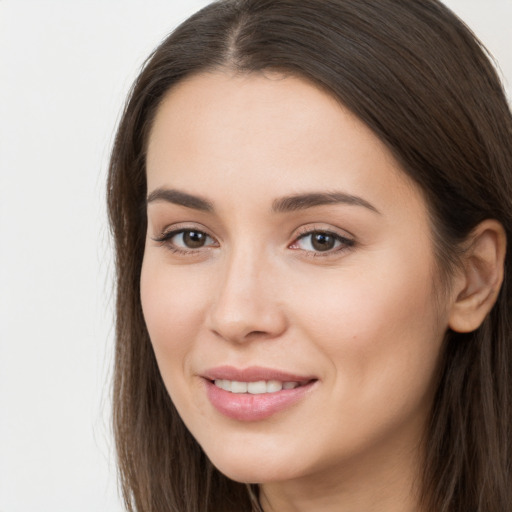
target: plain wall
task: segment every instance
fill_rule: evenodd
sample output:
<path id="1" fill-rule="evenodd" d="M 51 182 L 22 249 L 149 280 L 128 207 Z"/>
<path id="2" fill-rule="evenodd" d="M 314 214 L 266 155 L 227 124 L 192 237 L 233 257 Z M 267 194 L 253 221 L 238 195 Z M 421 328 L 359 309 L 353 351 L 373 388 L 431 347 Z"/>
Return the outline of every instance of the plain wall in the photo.
<path id="1" fill-rule="evenodd" d="M 110 376 L 113 344 L 112 261 L 104 203 L 106 168 L 114 130 L 125 96 L 145 57 L 176 24 L 208 2 L 197 0 L 0 0 L 0 512 L 117 512 L 123 510 L 116 491 L 115 469 L 110 428 Z M 448 4 L 470 25 L 500 62 L 511 98 L 512 73 L 512 0 L 447 0 Z"/>

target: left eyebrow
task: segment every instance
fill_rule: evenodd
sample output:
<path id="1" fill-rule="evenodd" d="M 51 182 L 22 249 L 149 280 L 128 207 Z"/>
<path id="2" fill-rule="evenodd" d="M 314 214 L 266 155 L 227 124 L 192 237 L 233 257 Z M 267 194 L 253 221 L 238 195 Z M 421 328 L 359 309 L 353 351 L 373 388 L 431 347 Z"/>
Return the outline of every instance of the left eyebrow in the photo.
<path id="1" fill-rule="evenodd" d="M 337 204 L 343 204 L 363 207 L 368 209 L 375 213 L 380 214 L 377 208 L 363 198 L 342 192 L 328 192 L 326 193 L 308 193 L 289 196 L 274 200 L 272 204 L 272 211 L 278 213 L 282 213 L 306 209 L 318 206 Z"/>

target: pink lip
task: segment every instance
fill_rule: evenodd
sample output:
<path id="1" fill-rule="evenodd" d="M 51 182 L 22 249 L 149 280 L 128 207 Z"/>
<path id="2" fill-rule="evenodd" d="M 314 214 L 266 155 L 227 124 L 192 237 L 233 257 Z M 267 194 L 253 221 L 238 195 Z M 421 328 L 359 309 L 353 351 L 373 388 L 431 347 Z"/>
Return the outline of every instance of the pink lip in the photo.
<path id="1" fill-rule="evenodd" d="M 244 369 L 239 369 L 228 366 L 224 366 L 208 370 L 202 375 L 205 383 L 207 396 L 211 403 L 220 413 L 235 420 L 249 422 L 263 420 L 293 405 L 303 398 L 310 392 L 317 381 L 316 377 L 308 377 L 296 375 L 282 371 L 259 367 L 252 367 Z M 245 382 L 254 382 L 264 380 L 278 380 L 284 382 L 298 382 L 302 385 L 293 389 L 258 395 L 231 393 L 216 386 L 212 381 L 217 379 L 221 379 Z"/>
<path id="2" fill-rule="evenodd" d="M 207 379 L 212 380 L 221 379 L 234 381 L 247 382 L 255 382 L 263 380 L 276 380 L 284 382 L 296 382 L 305 383 L 313 380 L 317 380 L 315 376 L 302 376 L 278 370 L 256 366 L 240 369 L 230 366 L 220 366 L 205 371 L 201 376 Z"/>

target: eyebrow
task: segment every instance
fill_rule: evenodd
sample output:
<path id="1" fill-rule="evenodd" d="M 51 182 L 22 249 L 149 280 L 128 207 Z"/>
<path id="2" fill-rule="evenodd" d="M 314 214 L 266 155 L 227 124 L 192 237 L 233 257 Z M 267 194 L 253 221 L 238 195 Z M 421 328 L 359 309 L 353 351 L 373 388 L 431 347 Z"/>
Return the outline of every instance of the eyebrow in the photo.
<path id="1" fill-rule="evenodd" d="M 288 196 L 274 200 L 272 204 L 272 211 L 276 213 L 283 213 L 302 210 L 318 206 L 338 204 L 344 204 L 363 207 L 375 213 L 380 213 L 377 208 L 363 198 L 342 192 L 313 192 Z M 202 197 L 186 193 L 175 189 L 157 188 L 148 195 L 146 203 L 149 204 L 153 202 L 162 201 L 197 210 L 207 212 L 214 212 L 214 205 L 209 201 Z"/>
<path id="2" fill-rule="evenodd" d="M 344 204 L 363 207 L 368 209 L 375 213 L 380 213 L 377 208 L 363 198 L 342 192 L 330 192 L 326 193 L 308 193 L 295 195 L 277 199 L 272 203 L 272 211 L 280 213 L 303 210 L 317 206 L 340 204 Z"/>
<path id="3" fill-rule="evenodd" d="M 193 209 L 208 212 L 213 212 L 214 208 L 212 203 L 202 197 L 189 194 L 175 189 L 157 188 L 148 195 L 146 202 L 148 204 L 158 201 L 163 201 Z"/>

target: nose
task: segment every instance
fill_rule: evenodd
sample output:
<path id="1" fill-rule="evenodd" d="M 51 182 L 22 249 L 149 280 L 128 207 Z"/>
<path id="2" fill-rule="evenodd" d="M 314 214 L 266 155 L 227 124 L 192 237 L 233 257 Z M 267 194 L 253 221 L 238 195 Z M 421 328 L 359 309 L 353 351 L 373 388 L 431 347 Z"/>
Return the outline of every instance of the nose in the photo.
<path id="1" fill-rule="evenodd" d="M 231 342 L 241 343 L 256 339 L 273 339 L 281 335 L 287 328 L 287 321 L 283 305 L 279 300 L 280 294 L 279 289 L 280 281 L 277 277 L 271 261 L 260 254 L 253 253 L 249 250 L 243 250 L 233 254 L 223 263 L 223 267 L 219 272 L 217 292 L 209 310 L 208 321 L 210 330 L 222 338 Z"/>

